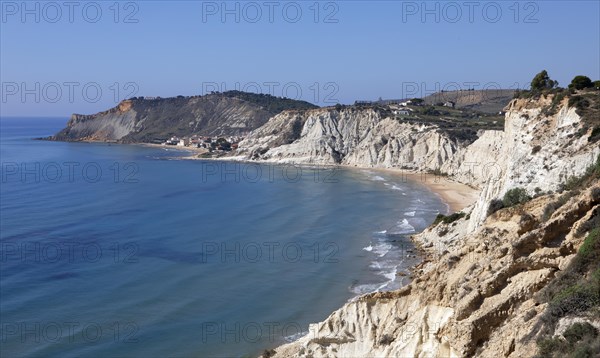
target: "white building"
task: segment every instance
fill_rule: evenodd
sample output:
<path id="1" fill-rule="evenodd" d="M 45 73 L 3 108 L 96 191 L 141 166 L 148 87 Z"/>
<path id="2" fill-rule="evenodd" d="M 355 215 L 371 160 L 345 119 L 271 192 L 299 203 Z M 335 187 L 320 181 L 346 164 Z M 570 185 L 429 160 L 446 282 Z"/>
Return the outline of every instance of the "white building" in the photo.
<path id="1" fill-rule="evenodd" d="M 190 143 L 188 138 L 182 138 L 184 139 L 180 139 L 177 145 L 178 146 L 188 146 L 189 144 Z"/>

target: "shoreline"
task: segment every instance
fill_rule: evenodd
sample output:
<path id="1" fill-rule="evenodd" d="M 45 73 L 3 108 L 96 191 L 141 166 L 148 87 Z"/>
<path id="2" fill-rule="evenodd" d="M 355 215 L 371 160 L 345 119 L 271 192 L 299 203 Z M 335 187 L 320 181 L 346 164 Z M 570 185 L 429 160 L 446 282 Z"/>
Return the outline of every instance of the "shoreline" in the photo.
<path id="1" fill-rule="evenodd" d="M 367 168 L 372 170 L 385 172 L 403 177 L 403 182 L 410 181 L 417 183 L 426 188 L 440 197 L 444 203 L 448 206 L 449 214 L 460 211 L 473 204 L 478 200 L 481 191 L 470 186 L 453 180 L 446 176 L 441 176 L 430 173 L 413 171 L 409 171 L 401 169 L 391 168 Z M 355 167 L 362 169 L 362 167 Z"/>
<path id="2" fill-rule="evenodd" d="M 150 148 L 160 148 L 187 153 L 174 157 L 181 160 L 198 160 L 232 162 L 260 164 L 312 166 L 335 167 L 349 169 L 368 170 L 387 174 L 396 177 L 399 182 L 404 183 L 411 181 L 437 195 L 446 206 L 448 211 L 446 215 L 462 210 L 476 202 L 481 191 L 453 180 L 448 177 L 425 172 L 395 168 L 385 168 L 331 164 L 289 163 L 283 163 L 275 161 L 254 161 L 245 159 L 239 156 L 200 158 L 199 155 L 208 152 L 203 148 L 197 148 L 173 146 L 165 146 L 160 144 L 144 143 L 130 143 Z M 397 292 L 408 286 L 415 278 L 420 267 L 431 260 L 427 253 L 412 236 L 418 233 L 407 235 L 414 248 L 418 262 L 409 264 L 402 261 L 398 263 L 405 274 L 397 273 L 395 279 L 401 281 L 401 288 L 385 291 L 375 291 L 356 295 L 349 300 L 354 301 L 366 296 L 376 294 L 386 294 L 386 292 Z M 278 343 L 277 348 L 298 340 L 302 337 L 297 337 L 292 342 Z M 345 304 L 333 311 L 343 308 Z M 264 347 L 268 349 L 273 347 Z"/>
<path id="3" fill-rule="evenodd" d="M 431 173 L 408 170 L 397 168 L 385 168 L 356 166 L 337 164 L 316 164 L 320 166 L 337 167 L 352 169 L 357 169 L 378 171 L 401 177 L 402 182 L 411 181 L 420 185 L 437 195 L 448 208 L 447 214 L 458 212 L 473 204 L 478 200 L 481 190 L 459 182 L 445 176 L 436 175 Z M 189 156 L 181 157 L 182 160 L 202 160 L 229 161 L 247 163 L 272 164 L 283 165 L 288 164 L 303 166 L 314 166 L 315 164 L 305 163 L 283 163 L 267 161 L 253 161 L 234 156 L 227 157 L 207 158 L 201 158 L 197 155 L 207 153 L 206 149 L 202 148 L 178 147 L 174 145 L 172 149 L 190 152 Z M 170 147 L 157 144 L 140 144 L 140 145 L 159 148 Z"/>
<path id="4" fill-rule="evenodd" d="M 213 157 L 202 158 L 198 155 L 209 153 L 206 148 L 198 148 L 174 146 L 166 146 L 161 144 L 147 143 L 127 143 L 130 145 L 136 145 L 153 148 L 162 148 L 168 150 L 168 149 L 191 153 L 187 156 L 178 157 L 183 160 L 198 160 L 229 161 L 246 163 L 277 164 L 283 165 L 287 164 L 312 166 L 316 165 L 323 166 L 338 167 L 360 169 L 365 169 L 383 172 L 397 176 L 401 176 L 404 183 L 408 180 L 421 185 L 440 197 L 443 202 L 448 206 L 448 214 L 460 211 L 476 202 L 481 191 L 470 186 L 453 180 L 446 176 L 435 175 L 431 173 L 395 168 L 368 167 L 337 164 L 284 163 L 265 161 L 253 161 L 236 156 Z M 114 144 L 105 141 L 81 141 L 88 143 L 103 143 Z"/>

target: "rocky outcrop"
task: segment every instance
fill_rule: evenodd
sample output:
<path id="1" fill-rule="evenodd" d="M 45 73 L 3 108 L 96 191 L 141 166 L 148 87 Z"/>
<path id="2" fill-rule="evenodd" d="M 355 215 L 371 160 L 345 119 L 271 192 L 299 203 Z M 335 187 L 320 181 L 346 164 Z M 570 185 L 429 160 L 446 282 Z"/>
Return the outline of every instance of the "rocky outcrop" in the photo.
<path id="1" fill-rule="evenodd" d="M 600 182 L 570 199 L 548 219 L 544 220 L 544 208 L 556 199 L 556 195 L 546 195 L 533 200 L 522 207 L 504 209 L 491 216 L 471 235 L 461 234 L 469 223 L 463 219 L 451 224 L 439 224 L 414 237 L 427 253 L 426 261 L 416 268 L 413 282 L 399 291 L 369 294 L 347 304 L 320 323 L 311 325 L 308 334 L 299 340 L 276 349 L 277 357 L 471 357 L 529 357 L 534 354 L 538 327 L 547 304 L 540 304 L 533 297 L 562 270 L 566 268 L 581 245 L 586 233 L 577 230 L 592 219 L 592 213 L 600 208 Z M 557 233 L 557 226 L 564 229 Z"/>
<path id="2" fill-rule="evenodd" d="M 302 123 L 302 130 L 286 144 L 270 147 L 277 137 L 276 122 L 269 122 L 259 130 L 272 134 L 266 142 L 253 133 L 243 147 L 249 157 L 269 161 L 316 162 L 366 166 L 401 167 L 444 172 L 451 178 L 482 189 L 478 202 L 463 210 L 467 215 L 449 224 L 441 223 L 412 238 L 427 253 L 424 262 L 415 268 L 412 283 L 398 291 L 365 295 L 345 305 L 322 322 L 310 326 L 308 334 L 297 341 L 276 349 L 276 357 L 344 357 L 367 356 L 450 357 L 531 357 L 537 352 L 536 340 L 544 323 L 542 317 L 549 304 L 536 299 L 536 294 L 568 268 L 590 229 L 596 226 L 600 209 L 600 182 L 596 180 L 582 190 L 564 194 L 556 193 L 570 177 L 583 175 L 600 155 L 600 148 L 590 141 L 592 131 L 566 99 L 558 104 L 555 112 L 547 111 L 553 98 L 513 100 L 507 108 L 505 131 L 481 131 L 474 142 L 461 143 L 449 137 L 432 125 L 415 125 L 384 118 L 371 110 L 361 113 L 328 109 L 293 114 L 297 123 Z M 515 187 L 523 188 L 537 197 L 524 205 L 503 209 L 488 217 L 489 202 Z M 557 333 L 575 319 L 600 325 L 597 319 L 569 317 L 558 322 Z M 278 117 L 282 124 L 288 114 Z"/>
<path id="3" fill-rule="evenodd" d="M 285 109 L 302 108 L 314 108 L 317 107 L 306 102 L 263 95 L 232 91 L 201 96 L 150 99 L 138 98 L 123 101 L 116 107 L 107 111 L 91 115 L 73 114 L 65 129 L 48 139 L 66 141 L 117 141 L 127 143 L 144 143 L 162 141 L 172 136 L 188 136 L 194 134 L 212 136 L 244 134 L 257 128 L 266 123 L 268 119 Z"/>
<path id="4" fill-rule="evenodd" d="M 581 117 L 577 114 L 576 109 L 568 106 L 566 98 L 560 106 L 556 114 L 547 115 L 541 110 L 550 104 L 552 98 L 536 100 L 521 99 L 512 101 L 507 108 L 505 130 L 502 134 L 484 135 L 475 142 L 453 161 L 445 166 L 450 174 L 456 174 L 459 180 L 465 181 L 454 168 L 460 168 L 460 164 L 473 163 L 477 166 L 474 177 L 471 182 L 481 188 L 482 192 L 471 216 L 470 229 L 473 230 L 485 219 L 490 200 L 501 196 L 512 188 L 521 187 L 525 189 L 532 195 L 539 191 L 547 192 L 556 191 L 572 177 L 581 176 L 589 166 L 593 164 L 600 153 L 600 147 L 588 143 L 592 131 L 587 131 Z"/>
<path id="5" fill-rule="evenodd" d="M 282 112 L 253 132 L 241 143 L 237 154 L 247 159 L 283 163 L 338 164 L 350 166 L 406 169 L 420 171 L 432 171 L 449 175 L 452 179 L 481 189 L 482 193 L 470 216 L 469 231 L 475 230 L 485 218 L 490 201 L 501 196 L 511 188 L 522 187 L 532 194 L 538 190 L 555 191 L 571 177 L 580 175 L 593 163 L 600 152 L 600 147 L 589 145 L 588 140 L 591 133 L 583 131 L 584 124 L 574 108 L 568 107 L 566 98 L 555 115 L 545 115 L 541 109 L 553 102 L 550 97 L 538 100 L 514 100 L 506 107 L 505 131 L 481 130 L 476 141 L 462 141 L 444 131 L 435 123 L 405 121 L 391 118 L 383 111 L 372 108 L 347 107 L 342 109 L 326 108 L 304 111 Z"/>
<path id="6" fill-rule="evenodd" d="M 342 109 L 328 108 L 299 112 L 285 112 L 273 118 L 263 126 L 252 133 L 241 143 L 237 154 L 245 155 L 249 159 L 265 161 L 319 164 L 338 164 L 365 167 L 403 168 L 417 170 L 426 170 L 438 168 L 452 157 L 461 146 L 461 142 L 452 138 L 438 130 L 438 126 L 426 123 L 416 124 L 405 122 L 387 117 L 375 108 L 363 108 L 349 107 Z"/>

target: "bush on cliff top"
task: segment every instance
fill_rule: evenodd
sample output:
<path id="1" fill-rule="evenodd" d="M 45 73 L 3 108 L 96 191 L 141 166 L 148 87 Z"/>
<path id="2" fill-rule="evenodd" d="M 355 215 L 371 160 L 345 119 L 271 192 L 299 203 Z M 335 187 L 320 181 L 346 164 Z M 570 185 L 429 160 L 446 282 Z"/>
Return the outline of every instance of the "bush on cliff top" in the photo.
<path id="1" fill-rule="evenodd" d="M 586 76 L 578 75 L 579 76 L 575 76 L 571 82 L 568 87 L 573 88 L 577 90 L 585 89 L 586 88 L 590 88 L 594 85 L 590 78 Z"/>
<path id="2" fill-rule="evenodd" d="M 500 210 L 500 209 L 512 207 L 521 204 L 525 203 L 531 200 L 531 196 L 528 195 L 526 190 L 522 188 L 513 188 L 506 192 L 502 200 L 498 199 L 493 199 L 490 203 L 487 213 L 488 216 Z"/>
<path id="3" fill-rule="evenodd" d="M 438 223 L 442 222 L 446 224 L 449 224 L 458 220 L 466 216 L 467 215 L 463 212 L 457 212 L 447 216 L 439 213 L 433 223 L 434 226 L 440 224 Z"/>

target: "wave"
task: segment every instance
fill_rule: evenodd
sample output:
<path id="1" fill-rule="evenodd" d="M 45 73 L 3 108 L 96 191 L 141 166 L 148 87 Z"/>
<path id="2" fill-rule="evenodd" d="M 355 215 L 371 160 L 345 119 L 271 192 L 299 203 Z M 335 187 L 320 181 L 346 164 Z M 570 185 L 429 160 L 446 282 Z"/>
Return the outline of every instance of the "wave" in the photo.
<path id="1" fill-rule="evenodd" d="M 287 336 L 284 337 L 284 340 L 289 343 L 296 341 L 309 333 L 308 331 L 302 331 L 295 334 Z"/>
<path id="2" fill-rule="evenodd" d="M 375 246 L 373 252 L 379 256 L 379 257 L 383 257 L 392 249 L 392 245 L 387 243 L 380 243 Z"/>
<path id="3" fill-rule="evenodd" d="M 410 217 L 414 217 L 415 215 L 415 211 L 411 211 L 409 212 L 405 212 L 404 215 Z"/>
<path id="4" fill-rule="evenodd" d="M 396 224 L 396 225 L 389 234 L 392 235 L 399 235 L 413 233 L 415 232 L 415 228 L 409 223 L 407 219 L 404 218 Z"/>

